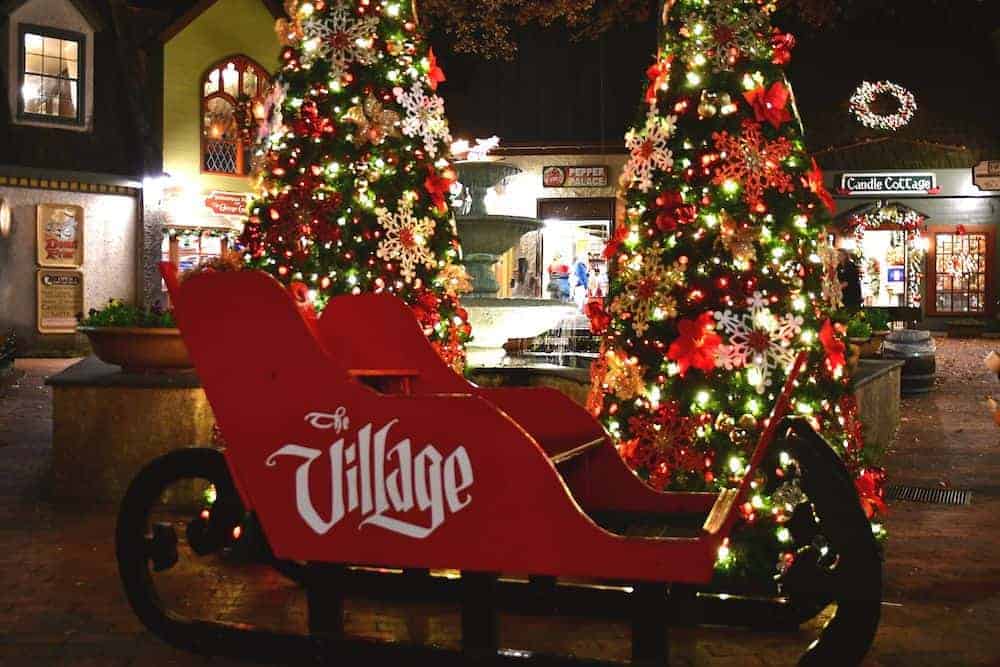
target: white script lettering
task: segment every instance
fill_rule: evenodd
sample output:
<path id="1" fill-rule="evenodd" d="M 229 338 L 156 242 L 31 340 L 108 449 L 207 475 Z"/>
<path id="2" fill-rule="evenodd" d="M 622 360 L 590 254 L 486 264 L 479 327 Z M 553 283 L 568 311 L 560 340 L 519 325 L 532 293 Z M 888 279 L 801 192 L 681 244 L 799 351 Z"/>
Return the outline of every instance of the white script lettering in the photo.
<path id="1" fill-rule="evenodd" d="M 279 457 L 290 457 L 302 460 L 295 473 L 296 505 L 300 517 L 316 534 L 325 535 L 350 513 L 358 511 L 362 519 L 358 528 L 371 525 L 415 539 L 425 539 L 446 521 L 446 511 L 455 514 L 471 504 L 471 494 L 467 493 L 474 481 L 472 465 L 466 449 L 460 445 L 446 458 L 430 443 L 413 456 L 410 439 L 403 439 L 387 450 L 389 431 L 399 420 L 393 420 L 373 434 L 371 422 L 358 430 L 354 444 L 340 438 L 328 448 L 330 468 L 330 502 L 329 519 L 324 520 L 313 502 L 309 484 L 312 464 L 324 454 L 323 450 L 288 443 L 266 458 L 267 467 L 276 467 Z M 309 413 L 305 418 L 315 429 L 326 430 L 336 427 L 324 418 L 330 416 L 323 413 Z M 411 523 L 390 515 L 410 512 L 415 508 L 426 514 L 426 525 Z M 345 414 L 337 411 L 341 424 L 348 424 Z"/>

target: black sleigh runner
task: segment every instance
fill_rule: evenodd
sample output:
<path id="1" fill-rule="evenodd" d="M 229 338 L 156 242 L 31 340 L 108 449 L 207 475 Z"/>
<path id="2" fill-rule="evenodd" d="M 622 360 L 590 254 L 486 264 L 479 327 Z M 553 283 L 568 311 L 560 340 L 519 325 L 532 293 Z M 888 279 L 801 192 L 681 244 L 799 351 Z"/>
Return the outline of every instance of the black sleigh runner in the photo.
<path id="1" fill-rule="evenodd" d="M 668 625 L 721 622 L 747 612 L 749 601 L 714 601 L 696 591 L 711 580 L 716 557 L 737 520 L 755 470 L 778 444 L 799 462 L 802 488 L 808 499 L 790 527 L 801 550 L 783 582 L 785 612 L 797 623 L 834 601 L 837 611 L 800 664 L 858 664 L 870 646 L 878 624 L 882 583 L 879 550 L 849 474 L 836 453 L 802 420 L 787 417 L 790 392 L 806 358 L 800 355 L 753 454 L 741 486 L 718 493 L 660 493 L 649 488 L 625 466 L 604 430 L 585 410 L 551 389 L 479 389 L 442 363 L 404 303 L 387 294 L 334 298 L 318 320 L 307 315 L 280 284 L 262 272 L 206 273 L 179 285 L 174 268 L 163 268 L 178 322 L 227 444 L 226 450 L 180 449 L 150 463 L 133 481 L 122 504 L 115 541 L 120 572 L 130 605 L 150 631 L 175 646 L 202 653 L 269 662 L 396 660 L 407 664 L 586 663 L 571 657 L 543 656 L 498 645 L 498 612 L 615 615 L 631 619 L 633 663 L 666 664 L 668 657 Z M 226 624 L 165 607 L 156 590 L 156 577 L 185 558 L 208 558 L 237 552 L 250 553 L 307 590 L 309 636 L 285 634 L 246 624 Z M 461 608 L 461 651 L 423 645 L 389 644 L 344 636 L 344 600 L 353 597 L 457 602 Z M 195 479 L 212 485 L 215 499 L 182 522 L 154 522 L 150 516 L 164 491 Z M 658 518 L 667 526 L 676 518 L 700 517 L 697 528 L 662 537 L 628 537 L 601 526 L 606 516 Z M 341 324 L 355 319 L 368 322 L 362 335 Z M 267 355 L 256 353 L 261 338 L 275 343 Z"/>

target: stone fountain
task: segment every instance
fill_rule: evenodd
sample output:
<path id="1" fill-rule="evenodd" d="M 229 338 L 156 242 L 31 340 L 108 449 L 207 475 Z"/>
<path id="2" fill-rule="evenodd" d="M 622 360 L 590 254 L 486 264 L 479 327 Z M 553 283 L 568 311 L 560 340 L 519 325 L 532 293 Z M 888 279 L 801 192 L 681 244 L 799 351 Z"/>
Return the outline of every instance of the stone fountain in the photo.
<path id="1" fill-rule="evenodd" d="M 485 200 L 490 189 L 497 187 L 511 177 L 521 172 L 519 168 L 493 161 L 464 161 L 456 165 L 460 181 L 467 194 L 455 216 L 464 253 L 463 262 L 473 281 L 473 298 L 495 298 L 500 287 L 497 283 L 493 267 L 503 254 L 512 249 L 525 234 L 539 229 L 544 225 L 535 218 L 516 216 L 487 214 Z"/>
<path id="2" fill-rule="evenodd" d="M 459 180 L 465 188 L 465 197 L 455 205 L 457 227 L 464 254 L 463 262 L 473 281 L 473 293 L 462 299 L 469 313 L 474 338 L 468 350 L 470 366 L 496 366 L 506 357 L 503 346 L 509 339 L 530 339 L 551 328 L 559 321 L 574 312 L 575 308 L 554 300 L 525 298 L 509 299 L 496 297 L 499 290 L 493 267 L 503 254 L 514 248 L 524 234 L 541 229 L 543 224 L 535 218 L 519 216 L 488 214 L 484 200 L 489 191 L 521 172 L 519 168 L 496 161 L 464 161 L 456 164 Z"/>

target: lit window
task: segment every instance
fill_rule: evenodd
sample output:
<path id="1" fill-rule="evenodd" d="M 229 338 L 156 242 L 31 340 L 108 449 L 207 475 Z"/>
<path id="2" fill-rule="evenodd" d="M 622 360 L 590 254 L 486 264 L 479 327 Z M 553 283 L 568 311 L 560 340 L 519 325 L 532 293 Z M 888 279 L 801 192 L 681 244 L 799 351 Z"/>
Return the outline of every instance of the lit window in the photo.
<path id="1" fill-rule="evenodd" d="M 936 314 L 982 314 L 987 312 L 989 292 L 989 263 L 992 252 L 992 238 L 989 233 L 939 233 L 935 233 L 934 286 L 933 308 Z"/>
<path id="2" fill-rule="evenodd" d="M 74 33 L 32 26 L 21 26 L 19 117 L 82 125 L 82 83 L 84 79 L 84 36 Z"/>
<path id="3" fill-rule="evenodd" d="M 270 85 L 270 79 L 266 71 L 258 64 L 246 57 L 236 56 L 225 60 L 212 67 L 204 76 L 201 84 L 202 106 L 202 172 L 246 176 L 250 171 L 252 139 L 256 132 L 252 112 L 254 102 L 263 100 Z"/>

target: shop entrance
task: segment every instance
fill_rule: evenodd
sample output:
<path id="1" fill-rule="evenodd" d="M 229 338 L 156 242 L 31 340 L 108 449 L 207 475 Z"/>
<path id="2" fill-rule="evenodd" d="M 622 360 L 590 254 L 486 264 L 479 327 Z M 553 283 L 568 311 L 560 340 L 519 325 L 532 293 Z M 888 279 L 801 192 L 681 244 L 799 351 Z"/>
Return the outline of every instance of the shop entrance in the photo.
<path id="1" fill-rule="evenodd" d="M 538 218 L 544 222 L 544 227 L 540 232 L 537 275 L 542 297 L 573 304 L 581 311 L 588 298 L 605 297 L 608 291 L 608 265 L 603 252 L 612 232 L 614 221 L 615 199 L 545 199 L 538 202 Z"/>

